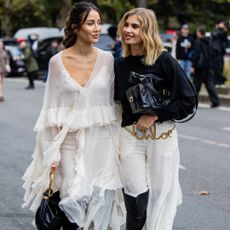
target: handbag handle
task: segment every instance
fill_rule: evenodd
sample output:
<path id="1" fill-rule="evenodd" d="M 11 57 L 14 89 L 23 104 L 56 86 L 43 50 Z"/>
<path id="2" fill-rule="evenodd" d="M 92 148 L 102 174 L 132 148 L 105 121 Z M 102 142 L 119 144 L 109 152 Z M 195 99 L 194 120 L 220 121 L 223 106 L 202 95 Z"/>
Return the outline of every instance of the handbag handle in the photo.
<path id="1" fill-rule="evenodd" d="M 57 167 L 56 165 L 52 165 L 51 168 L 49 175 L 49 177 L 50 179 L 48 188 L 46 190 L 43 195 L 43 198 L 47 199 L 52 196 L 53 193 L 52 184 L 53 183 L 57 168 Z"/>

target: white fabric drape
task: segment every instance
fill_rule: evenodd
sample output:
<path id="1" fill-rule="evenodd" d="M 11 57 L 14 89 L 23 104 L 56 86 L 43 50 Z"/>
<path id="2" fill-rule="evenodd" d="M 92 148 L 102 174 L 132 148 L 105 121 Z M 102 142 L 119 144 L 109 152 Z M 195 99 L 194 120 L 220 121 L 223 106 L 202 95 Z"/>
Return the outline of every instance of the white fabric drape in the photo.
<path id="1" fill-rule="evenodd" d="M 37 133 L 36 144 L 32 161 L 30 165 L 23 176 L 25 193 L 23 207 L 30 207 L 31 211 L 36 211 L 41 201 L 42 194 L 49 184 L 49 177 L 50 167 L 53 162 L 60 162 L 62 155 L 65 151 L 61 152 L 61 147 L 71 133 L 75 135 L 76 147 L 73 153 L 75 160 L 75 170 L 73 176 L 64 190 L 68 192 L 60 194 L 65 194 L 61 202 L 60 206 L 66 213 L 70 220 L 75 222 L 85 230 L 90 229 L 89 224 L 94 225 L 94 230 L 100 230 L 110 228 L 118 230 L 124 221 L 125 213 L 121 195 L 121 185 L 119 172 L 118 151 L 118 140 L 120 121 L 120 113 L 117 111 L 113 101 L 113 86 L 114 82 L 113 65 L 113 58 L 110 53 L 97 49 L 97 55 L 96 62 L 89 80 L 86 86 L 82 87 L 69 75 L 62 62 L 62 51 L 51 58 L 49 66 L 48 78 L 43 100 L 42 108 L 34 129 Z M 61 184 L 59 171 L 57 181 L 57 185 L 60 190 Z M 79 217 L 72 211 L 78 211 Z"/>

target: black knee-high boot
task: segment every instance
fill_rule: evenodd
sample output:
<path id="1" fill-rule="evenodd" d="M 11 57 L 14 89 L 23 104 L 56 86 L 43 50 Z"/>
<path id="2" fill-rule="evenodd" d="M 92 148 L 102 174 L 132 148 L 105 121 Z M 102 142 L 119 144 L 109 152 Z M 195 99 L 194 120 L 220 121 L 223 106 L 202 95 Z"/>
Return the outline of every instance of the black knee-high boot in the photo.
<path id="1" fill-rule="evenodd" d="M 62 230 L 78 230 L 79 226 L 75 223 L 71 223 L 67 217 L 66 218 L 65 214 L 63 214 L 62 219 Z"/>
<path id="2" fill-rule="evenodd" d="M 142 230 L 146 220 L 146 213 L 148 200 L 148 196 L 149 192 L 148 191 L 146 192 L 141 194 L 136 197 L 133 197 L 129 195 L 124 193 L 124 199 L 127 212 L 126 223 L 126 230 Z"/>

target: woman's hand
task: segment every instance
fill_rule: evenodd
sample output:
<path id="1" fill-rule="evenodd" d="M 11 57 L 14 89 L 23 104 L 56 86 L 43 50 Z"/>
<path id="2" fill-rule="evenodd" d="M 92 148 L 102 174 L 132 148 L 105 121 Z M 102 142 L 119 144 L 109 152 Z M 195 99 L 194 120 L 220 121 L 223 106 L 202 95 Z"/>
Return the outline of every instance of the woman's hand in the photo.
<path id="1" fill-rule="evenodd" d="M 137 123 L 137 128 L 143 131 L 144 131 L 149 128 L 158 120 L 158 116 L 156 115 L 142 115 L 139 119 Z"/>
<path id="2" fill-rule="evenodd" d="M 51 173 L 55 173 L 57 170 L 59 165 L 58 162 L 53 162 L 51 165 Z"/>

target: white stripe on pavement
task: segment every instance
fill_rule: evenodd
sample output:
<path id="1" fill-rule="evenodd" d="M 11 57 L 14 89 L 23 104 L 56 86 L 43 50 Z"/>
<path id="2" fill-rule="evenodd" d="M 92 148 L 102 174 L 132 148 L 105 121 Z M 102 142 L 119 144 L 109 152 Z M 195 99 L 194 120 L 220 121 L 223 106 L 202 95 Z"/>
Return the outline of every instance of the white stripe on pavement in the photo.
<path id="1" fill-rule="evenodd" d="M 182 165 L 181 166 L 180 164 L 179 169 L 186 170 L 186 167 Z"/>
<path id="2" fill-rule="evenodd" d="M 222 129 L 222 130 L 230 132 L 230 127 L 225 127 L 220 129 Z"/>
<path id="3" fill-rule="evenodd" d="M 198 141 L 205 144 L 219 146 L 217 147 L 230 148 L 230 145 L 228 144 L 218 142 L 209 140 L 206 140 L 200 139 L 196 137 L 185 135 L 181 135 L 180 133 L 179 137 L 189 140 Z"/>
<path id="4" fill-rule="evenodd" d="M 24 84 L 28 82 L 28 79 L 24 77 L 13 78 L 9 77 L 10 78 L 5 78 L 5 81 L 12 82 L 20 83 Z M 35 79 L 35 84 L 44 85 L 45 85 L 43 81 L 41 80 L 39 80 Z"/>
<path id="5" fill-rule="evenodd" d="M 223 111 L 230 111 L 230 107 L 222 106 L 216 108 L 215 109 Z M 199 103 L 199 107 L 204 108 L 210 108 L 211 109 L 209 104 Z"/>

